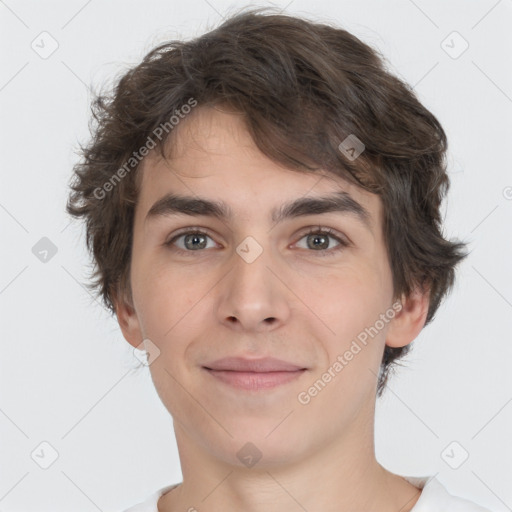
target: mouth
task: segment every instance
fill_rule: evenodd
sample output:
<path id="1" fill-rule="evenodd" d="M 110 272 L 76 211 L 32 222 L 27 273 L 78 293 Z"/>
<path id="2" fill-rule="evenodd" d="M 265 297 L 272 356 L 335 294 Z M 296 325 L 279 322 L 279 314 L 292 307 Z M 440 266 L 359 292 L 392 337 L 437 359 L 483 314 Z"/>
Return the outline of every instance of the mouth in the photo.
<path id="1" fill-rule="evenodd" d="M 255 359 L 233 358 L 224 358 L 203 366 L 204 370 L 215 379 L 236 389 L 255 391 L 260 391 L 272 389 L 278 386 L 284 385 L 298 379 L 301 375 L 307 371 L 307 368 L 284 361 L 272 358 Z"/>
<path id="2" fill-rule="evenodd" d="M 204 368 L 208 373 L 218 380 L 235 388 L 253 391 L 266 390 L 291 382 L 301 376 L 307 369 L 282 372 L 244 372 L 225 370 L 215 370 Z"/>

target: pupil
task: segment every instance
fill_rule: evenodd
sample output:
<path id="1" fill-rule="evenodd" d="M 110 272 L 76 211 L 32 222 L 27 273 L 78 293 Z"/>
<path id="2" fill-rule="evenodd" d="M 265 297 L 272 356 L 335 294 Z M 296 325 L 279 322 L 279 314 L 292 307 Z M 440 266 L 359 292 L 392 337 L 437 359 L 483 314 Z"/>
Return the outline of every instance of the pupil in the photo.
<path id="1" fill-rule="evenodd" d="M 204 236 L 202 235 L 196 234 L 192 234 L 194 235 L 187 235 L 185 241 L 185 245 L 189 248 L 194 249 L 203 248 L 205 247 Z M 201 244 L 201 239 L 203 239 L 203 241 Z M 186 243 L 188 242 L 192 242 L 190 244 Z M 198 243 L 195 242 L 200 242 Z"/>
<path id="2" fill-rule="evenodd" d="M 322 246 L 322 248 L 327 248 L 327 247 L 329 244 L 326 236 L 322 235 L 313 235 L 313 241 L 314 239 L 313 246 L 313 247 L 317 247 Z M 323 240 L 323 244 L 321 241 L 320 244 L 315 243 L 319 240 Z"/>

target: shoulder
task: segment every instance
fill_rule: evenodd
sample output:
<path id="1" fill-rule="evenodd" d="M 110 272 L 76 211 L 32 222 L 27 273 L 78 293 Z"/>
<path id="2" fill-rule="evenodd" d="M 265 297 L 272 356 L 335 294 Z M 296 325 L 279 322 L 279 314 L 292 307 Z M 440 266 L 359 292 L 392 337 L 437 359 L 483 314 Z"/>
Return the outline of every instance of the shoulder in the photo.
<path id="1" fill-rule="evenodd" d="M 464 498 L 452 495 L 447 490 L 438 480 L 433 477 L 404 477 L 411 483 L 422 489 L 422 492 L 411 512 L 444 512 L 448 510 L 451 512 L 492 512 L 487 509 L 475 503 Z"/>
<path id="2" fill-rule="evenodd" d="M 159 498 L 164 494 L 174 488 L 180 484 L 172 484 L 159 489 L 151 494 L 143 501 L 121 512 L 158 512 L 157 505 Z"/>

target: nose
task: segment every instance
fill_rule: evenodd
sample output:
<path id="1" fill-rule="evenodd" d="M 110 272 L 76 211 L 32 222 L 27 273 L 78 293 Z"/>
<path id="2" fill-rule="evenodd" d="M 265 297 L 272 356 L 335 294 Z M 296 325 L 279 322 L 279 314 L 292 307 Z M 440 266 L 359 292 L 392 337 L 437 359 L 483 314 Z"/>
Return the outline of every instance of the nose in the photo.
<path id="1" fill-rule="evenodd" d="M 284 276 L 280 276 L 279 266 L 270 249 L 265 249 L 254 260 L 251 256 L 251 251 L 258 250 L 252 256 L 258 253 L 261 249 L 257 250 L 254 241 L 244 248 L 251 250 L 244 252 L 240 251 L 233 254 L 231 270 L 219 284 L 217 289 L 216 312 L 219 321 L 230 328 L 245 332 L 266 332 L 278 328 L 289 320 L 290 306 L 289 302 L 291 294 L 288 288 L 283 284 Z"/>

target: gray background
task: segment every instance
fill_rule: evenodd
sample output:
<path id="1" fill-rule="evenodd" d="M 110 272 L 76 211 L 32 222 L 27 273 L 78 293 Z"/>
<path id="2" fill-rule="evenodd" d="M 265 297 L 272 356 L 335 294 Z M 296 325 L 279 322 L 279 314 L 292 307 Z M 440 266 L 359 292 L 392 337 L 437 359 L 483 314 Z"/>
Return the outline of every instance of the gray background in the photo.
<path id="1" fill-rule="evenodd" d="M 99 86 L 134 63 L 162 40 L 200 35 L 233 9 L 249 4 L 215 0 L 163 1 L 89 0 L 24 2 L 0 0 L 0 29 L 2 64 L 0 69 L 1 155 L 0 222 L 3 246 L 0 270 L 1 354 L 0 363 L 0 511 L 106 511 L 126 508 L 162 486 L 182 480 L 170 416 L 159 401 L 146 368 L 136 370 L 138 363 L 115 322 L 84 287 L 90 268 L 81 225 L 70 222 L 64 210 L 68 184 L 79 141 L 87 141 L 91 84 Z M 377 406 L 376 441 L 378 460 L 389 469 L 403 475 L 435 475 L 452 493 L 462 495 L 497 511 L 512 510 L 512 447 L 510 439 L 512 420 L 512 269 L 512 176 L 510 159 L 512 100 L 511 49 L 512 1 L 311 1 L 274 2 L 291 14 L 337 23 L 384 53 L 392 70 L 413 85 L 421 101 L 439 118 L 449 136 L 451 189 L 444 206 L 446 235 L 470 242 L 471 254 L 459 269 L 457 285 L 432 322 L 413 343 L 414 349 Z"/>

